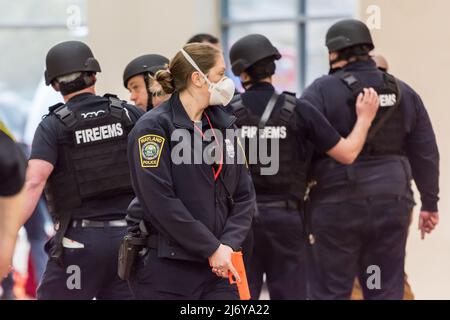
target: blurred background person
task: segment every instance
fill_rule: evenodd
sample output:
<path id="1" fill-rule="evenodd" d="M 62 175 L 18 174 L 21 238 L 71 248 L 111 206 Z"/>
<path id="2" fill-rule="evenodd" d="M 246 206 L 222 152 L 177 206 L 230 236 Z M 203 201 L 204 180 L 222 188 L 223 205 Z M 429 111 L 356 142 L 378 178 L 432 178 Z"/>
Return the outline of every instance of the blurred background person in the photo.
<path id="1" fill-rule="evenodd" d="M 372 54 L 372 58 L 375 62 L 378 69 L 384 72 L 389 72 L 389 65 L 387 60 L 383 55 L 379 54 L 374 54 L 373 56 Z"/>
<path id="2" fill-rule="evenodd" d="M 165 57 L 157 54 L 146 54 L 138 57 L 132 60 L 125 68 L 123 75 L 123 82 L 125 87 L 130 93 L 130 100 L 134 102 L 135 105 L 145 111 L 148 111 L 159 105 L 171 97 L 163 91 L 161 86 L 155 81 L 154 76 L 157 71 L 162 70 L 168 67 L 169 60 Z"/>
<path id="3" fill-rule="evenodd" d="M 204 33 L 198 33 L 200 34 L 196 34 L 190 38 L 187 42 L 187 44 L 192 43 L 204 43 L 212 45 L 214 47 L 219 50 L 222 50 L 222 47 L 220 43 L 218 38 L 210 34 Z"/>

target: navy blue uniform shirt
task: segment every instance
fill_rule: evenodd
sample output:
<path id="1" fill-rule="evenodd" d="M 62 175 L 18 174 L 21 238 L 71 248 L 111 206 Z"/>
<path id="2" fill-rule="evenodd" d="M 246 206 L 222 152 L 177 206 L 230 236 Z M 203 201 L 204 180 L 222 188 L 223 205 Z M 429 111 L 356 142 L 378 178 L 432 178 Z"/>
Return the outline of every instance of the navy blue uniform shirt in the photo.
<path id="1" fill-rule="evenodd" d="M 403 112 L 404 126 L 407 134 L 405 143 L 407 156 L 411 166 L 413 176 L 421 196 L 422 210 L 437 211 L 437 207 L 439 188 L 439 154 L 435 136 L 428 114 L 420 97 L 410 86 L 399 80 L 402 97 L 400 105 Z M 356 121 L 354 112 L 348 107 L 347 102 L 352 95 L 350 91 L 338 77 L 331 75 L 325 75 L 314 81 L 303 93 L 302 98 L 307 100 L 323 114 L 340 134 L 345 137 L 350 133 Z M 364 87 L 379 87 L 383 85 L 383 73 L 378 70 L 374 61 L 370 60 L 353 62 L 344 67 L 343 71 L 357 74 L 359 80 Z"/>
<path id="2" fill-rule="evenodd" d="M 143 218 L 155 228 L 159 234 L 158 249 L 158 256 L 182 260 L 205 261 L 218 247 L 221 242 L 236 250 L 240 248 L 250 229 L 255 207 L 255 197 L 249 173 L 246 164 L 224 163 L 219 174 L 223 178 L 214 179 L 219 169 L 204 162 L 200 164 L 176 163 L 172 160 L 172 151 L 180 144 L 170 140 L 175 129 L 182 129 L 192 135 L 197 134 L 193 124 L 180 101 L 178 94 L 173 94 L 171 98 L 158 107 L 146 113 L 136 124 L 129 136 L 128 154 L 134 191 L 143 209 Z M 207 108 L 203 114 L 202 123 L 196 125 L 208 129 L 207 115 L 213 127 L 222 132 L 228 128 L 232 128 L 235 118 L 229 115 L 221 107 L 213 106 Z M 236 145 L 232 146 L 227 143 L 224 154 L 234 158 L 240 151 Z M 230 208 L 227 198 L 227 194 L 232 195 L 235 205 Z M 191 140 L 189 140 L 187 153 L 192 156 Z"/>
<path id="3" fill-rule="evenodd" d="M 61 137 L 64 129 L 62 122 L 54 115 L 49 115 L 42 120 L 35 133 L 32 145 L 32 149 L 30 159 L 37 159 L 46 161 L 55 166 L 58 160 L 58 137 Z M 79 219 L 110 220 L 115 219 L 121 219 L 125 216 L 128 205 L 132 199 L 132 195 L 122 195 L 94 200 L 83 201 L 82 206 L 73 210 L 73 219 Z M 66 104 L 70 110 L 77 113 L 90 112 L 101 110 L 107 110 L 109 106 L 109 102 L 108 98 L 99 96 L 89 93 L 82 93 L 71 98 Z M 132 122 L 136 122 L 139 117 L 143 114 L 143 111 L 131 105 L 126 105 L 126 109 Z"/>

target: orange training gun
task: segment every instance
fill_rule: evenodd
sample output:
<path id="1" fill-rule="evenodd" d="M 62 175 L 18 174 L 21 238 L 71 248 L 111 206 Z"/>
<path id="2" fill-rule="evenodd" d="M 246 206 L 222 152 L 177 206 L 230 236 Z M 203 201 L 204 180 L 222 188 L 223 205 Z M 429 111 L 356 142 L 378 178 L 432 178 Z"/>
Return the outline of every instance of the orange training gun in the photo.
<path id="1" fill-rule="evenodd" d="M 237 271 L 241 279 L 241 282 L 237 282 L 234 278 L 232 273 L 230 271 L 229 274 L 229 278 L 230 284 L 235 284 L 237 285 L 240 298 L 240 300 L 248 300 L 251 298 L 246 274 L 245 267 L 243 260 L 243 256 L 242 252 L 233 252 L 232 255 L 232 263 L 234 267 Z"/>

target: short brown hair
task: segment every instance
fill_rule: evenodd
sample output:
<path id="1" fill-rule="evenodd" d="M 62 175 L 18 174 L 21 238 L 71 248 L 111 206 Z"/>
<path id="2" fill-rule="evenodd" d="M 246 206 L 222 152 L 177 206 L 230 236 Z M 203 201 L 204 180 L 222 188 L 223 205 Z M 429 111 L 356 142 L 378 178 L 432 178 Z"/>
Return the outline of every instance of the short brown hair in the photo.
<path id="1" fill-rule="evenodd" d="M 180 50 L 170 61 L 168 69 L 164 70 L 160 70 L 156 72 L 155 77 L 156 81 L 160 83 L 164 91 L 169 94 L 173 93 L 175 91 L 179 92 L 185 90 L 190 81 L 190 78 L 193 72 L 197 71 L 183 55 Z M 195 43 L 188 44 L 183 47 L 184 51 L 192 58 L 203 73 L 206 75 L 215 64 L 220 51 L 209 44 Z"/>

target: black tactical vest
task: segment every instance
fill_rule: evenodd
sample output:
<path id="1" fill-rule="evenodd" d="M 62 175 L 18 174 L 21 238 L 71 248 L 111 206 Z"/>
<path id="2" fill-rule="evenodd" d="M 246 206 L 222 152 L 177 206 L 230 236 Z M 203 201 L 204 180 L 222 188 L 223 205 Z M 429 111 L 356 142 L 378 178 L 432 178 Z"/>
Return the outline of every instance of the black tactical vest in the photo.
<path id="1" fill-rule="evenodd" d="M 275 103 L 279 99 L 279 95 L 274 93 L 268 103 L 262 116 L 254 115 L 244 104 L 240 95 L 235 96 L 230 104 L 237 119 L 236 124 L 240 129 L 240 136 L 245 142 L 246 155 L 249 162 L 249 166 L 257 194 L 285 194 L 287 199 L 295 197 L 301 200 L 303 198 L 306 187 L 306 172 L 305 147 L 300 147 L 299 142 L 302 142 L 300 135 L 296 126 L 294 111 L 296 104 L 296 98 L 292 94 L 284 93 L 281 96 L 284 101 L 282 108 L 274 109 Z M 269 139 L 277 139 L 279 143 L 279 171 L 274 175 L 261 175 L 261 169 L 270 166 L 262 163 L 259 158 L 259 152 L 260 144 L 265 144 L 268 150 L 267 154 L 272 156 L 271 144 Z M 250 154 L 249 148 L 252 143 L 258 146 L 258 155 Z M 254 157 L 256 161 L 251 161 Z"/>
<path id="2" fill-rule="evenodd" d="M 394 76 L 387 73 L 383 73 L 384 84 L 380 87 L 374 88 L 379 96 L 380 102 L 380 106 L 375 118 L 369 131 L 366 142 L 360 156 L 405 155 L 405 144 L 406 132 L 404 128 L 404 117 L 400 102 L 401 98 L 401 92 L 397 81 Z M 352 93 L 352 97 L 347 103 L 355 115 L 355 103 L 357 95 L 362 91 L 363 87 L 356 74 L 340 71 L 333 74 L 339 78 Z"/>
<path id="3" fill-rule="evenodd" d="M 113 96 L 109 95 L 109 109 L 85 113 L 78 113 L 71 111 L 64 103 L 50 109 L 50 115 L 59 118 L 64 134 L 58 138 L 58 158 L 55 168 L 48 181 L 45 192 L 50 211 L 55 218 L 60 218 L 61 214 L 67 214 L 70 210 L 81 206 L 84 201 L 94 199 L 132 193 L 130 174 L 127 158 L 127 137 L 133 125 L 127 111 L 122 104 L 122 101 Z"/>

